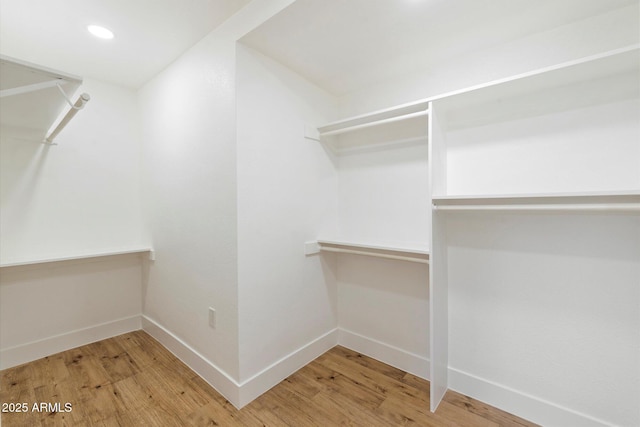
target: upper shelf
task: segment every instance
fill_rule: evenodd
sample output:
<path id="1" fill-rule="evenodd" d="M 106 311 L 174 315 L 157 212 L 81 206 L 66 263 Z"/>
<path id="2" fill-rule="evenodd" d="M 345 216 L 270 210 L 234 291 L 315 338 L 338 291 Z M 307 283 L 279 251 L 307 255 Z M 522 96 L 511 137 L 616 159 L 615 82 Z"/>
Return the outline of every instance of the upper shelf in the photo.
<path id="1" fill-rule="evenodd" d="M 54 70 L 2 55 L 0 55 L 0 107 L 2 111 L 0 123 L 3 127 L 8 127 L 29 132 L 30 136 L 44 139 L 65 110 L 70 110 L 67 100 L 60 90 L 61 87 L 66 94 L 72 94 L 78 90 L 82 82 L 80 77 Z"/>
<path id="2" fill-rule="evenodd" d="M 544 194 L 500 195 L 458 196 L 447 196 L 433 197 L 432 201 L 436 209 L 441 210 L 572 210 L 627 211 L 640 211 L 640 189 L 631 191 L 615 192 L 554 193 Z"/>
<path id="3" fill-rule="evenodd" d="M 428 115 L 428 101 L 422 100 L 385 109 L 343 120 L 327 124 L 318 128 L 319 135 L 320 137 L 340 134 L 354 131 L 370 127 L 382 125 Z"/>
<path id="4" fill-rule="evenodd" d="M 599 54 L 495 81 L 451 94 L 438 100 L 434 103 L 442 125 L 451 130 L 485 125 L 495 121 L 501 122 L 565 111 L 637 98 L 640 90 L 640 49 L 638 44 Z"/>
<path id="5" fill-rule="evenodd" d="M 543 90 L 547 88 L 573 84 L 623 74 L 637 73 L 640 65 L 640 44 L 629 46 L 543 68 L 446 93 L 385 109 L 334 122 L 318 127 L 319 137 L 335 135 L 345 133 L 429 114 L 430 102 L 438 101 L 439 105 L 454 105 L 458 108 L 470 105 L 482 106 L 487 100 L 518 95 L 525 92 L 529 93 Z M 482 90 L 491 88 L 491 91 Z"/>

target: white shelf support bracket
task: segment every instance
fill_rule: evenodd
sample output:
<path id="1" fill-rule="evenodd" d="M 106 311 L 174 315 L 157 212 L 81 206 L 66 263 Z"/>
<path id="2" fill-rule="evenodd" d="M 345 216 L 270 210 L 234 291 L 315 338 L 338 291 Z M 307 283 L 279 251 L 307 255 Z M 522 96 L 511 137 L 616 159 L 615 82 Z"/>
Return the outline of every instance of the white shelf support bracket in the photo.
<path id="1" fill-rule="evenodd" d="M 319 254 L 320 252 L 320 246 L 317 241 L 308 241 L 310 242 L 305 242 L 304 247 L 304 252 L 306 256 Z"/>
<path id="2" fill-rule="evenodd" d="M 308 124 L 305 124 L 304 129 L 304 135 L 305 139 L 307 139 L 315 141 L 320 141 L 320 134 L 317 128 Z"/>

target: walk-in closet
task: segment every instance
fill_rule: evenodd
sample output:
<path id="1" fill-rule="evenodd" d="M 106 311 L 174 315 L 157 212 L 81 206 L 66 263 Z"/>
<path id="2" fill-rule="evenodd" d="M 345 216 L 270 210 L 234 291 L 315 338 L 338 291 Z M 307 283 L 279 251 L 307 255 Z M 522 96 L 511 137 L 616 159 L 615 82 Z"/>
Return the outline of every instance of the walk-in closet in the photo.
<path id="1" fill-rule="evenodd" d="M 0 373 L 81 346 L 143 330 L 240 410 L 319 357 L 359 354 L 425 381 L 425 405 L 410 410 L 439 414 L 448 412 L 447 391 L 461 394 L 536 424 L 548 426 L 640 426 L 640 1 L 634 0 L 251 0 L 57 2 L 0 0 L 0 262 Z M 114 38 L 95 40 L 85 29 L 91 23 L 112 29 Z"/>

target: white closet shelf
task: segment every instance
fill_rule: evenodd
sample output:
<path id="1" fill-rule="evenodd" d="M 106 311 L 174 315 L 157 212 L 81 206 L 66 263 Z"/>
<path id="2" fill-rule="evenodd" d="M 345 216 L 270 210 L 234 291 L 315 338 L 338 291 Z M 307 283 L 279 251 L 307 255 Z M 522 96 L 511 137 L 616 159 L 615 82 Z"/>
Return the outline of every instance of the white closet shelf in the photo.
<path id="1" fill-rule="evenodd" d="M 640 44 L 636 44 L 616 49 L 516 75 L 434 97 L 433 101 L 439 100 L 440 106 L 446 111 L 451 109 L 458 110 L 469 108 L 485 108 L 487 104 L 527 94 L 540 93 L 549 89 L 555 90 L 559 88 L 575 85 L 581 82 L 589 82 L 608 77 L 623 75 L 636 75 L 640 70 Z"/>
<path id="2" fill-rule="evenodd" d="M 74 255 L 46 258 L 23 260 L 13 260 L 0 263 L 0 268 L 23 266 L 47 263 L 80 260 L 121 255 L 136 254 L 141 254 L 148 253 L 149 259 L 154 261 L 154 252 L 152 248 L 148 247 L 138 247 L 136 248 L 111 250 L 96 252 Z"/>
<path id="3" fill-rule="evenodd" d="M 640 43 L 543 68 L 434 96 L 388 108 L 329 123 L 317 128 L 320 137 L 345 133 L 364 128 L 430 114 L 429 107 L 430 102 L 439 100 L 444 101 L 450 99 L 458 105 L 465 104 L 481 105 L 486 102 L 484 89 L 492 87 L 496 90 L 505 92 L 505 96 L 512 96 L 516 93 L 538 91 L 548 87 L 555 87 L 575 83 L 576 79 L 586 81 L 624 72 L 637 72 L 640 61 Z M 492 92 L 490 96 L 495 98 L 496 94 Z M 514 83 L 518 88 L 508 83 Z M 535 77 L 540 79 L 531 79 Z"/>
<path id="4" fill-rule="evenodd" d="M 428 101 L 422 100 L 366 114 L 330 123 L 318 128 L 319 135 L 320 137 L 340 134 L 374 126 L 377 126 L 428 115 L 428 109 L 429 105 Z"/>
<path id="5" fill-rule="evenodd" d="M 51 143 L 53 139 L 74 115 L 90 98 L 88 94 L 81 94 L 74 102 L 68 97 L 78 90 L 82 83 L 82 77 L 73 75 L 2 55 L 0 55 L 0 94 L 1 124 L 11 129 L 26 130 L 29 135 L 33 135 L 45 142 Z"/>
<path id="6" fill-rule="evenodd" d="M 305 243 L 305 255 L 315 254 L 323 251 L 328 252 L 344 253 L 407 261 L 422 263 L 428 263 L 430 253 L 427 244 L 422 245 L 408 244 L 403 245 L 382 243 L 358 242 L 339 240 L 333 240 L 319 239 L 316 241 Z"/>
<path id="7" fill-rule="evenodd" d="M 435 209 L 440 210 L 550 210 L 561 211 L 565 210 L 572 211 L 588 210 L 605 211 L 627 211 L 631 212 L 640 211 L 640 190 L 631 190 L 633 191 L 564 193 L 505 195 L 450 196 L 434 196 L 432 199 Z"/>

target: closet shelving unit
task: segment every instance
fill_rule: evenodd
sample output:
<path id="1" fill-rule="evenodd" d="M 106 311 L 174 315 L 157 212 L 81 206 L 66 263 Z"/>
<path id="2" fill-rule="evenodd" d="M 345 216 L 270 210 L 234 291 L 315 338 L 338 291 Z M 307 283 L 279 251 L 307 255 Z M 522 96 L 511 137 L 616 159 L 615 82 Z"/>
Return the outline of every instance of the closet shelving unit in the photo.
<path id="1" fill-rule="evenodd" d="M 612 214 L 637 215 L 640 211 L 640 126 L 638 114 L 640 91 L 640 45 L 634 45 L 568 62 L 328 124 L 318 128 L 318 139 L 334 145 L 339 153 L 346 151 L 334 138 L 366 130 L 373 138 L 382 129 L 403 122 L 427 119 L 429 154 L 429 197 L 432 204 L 430 241 L 419 249 L 393 248 L 429 261 L 431 410 L 435 411 L 448 388 L 448 272 L 446 223 L 450 211 L 483 212 L 488 215 L 493 211 L 522 211 L 541 216 L 565 211 L 568 215 Z M 365 253 L 379 251 L 377 244 L 339 240 L 320 239 L 306 244 L 307 254 L 324 250 Z M 489 158 L 510 158 L 515 155 L 514 163 L 494 163 Z"/>
<path id="2" fill-rule="evenodd" d="M 83 82 L 81 77 L 6 56 L 0 54 L 0 116 L 3 129 L 20 138 L 51 144 L 56 136 L 73 117 L 89 100 L 89 95 L 84 93 L 79 95 L 75 102 L 67 98 L 78 90 Z M 153 260 L 153 250 L 148 247 L 134 247 L 56 256 L 24 259 L 8 259 L 0 262 L 0 268 L 6 268 L 67 261 L 84 260 L 103 257 L 132 254 L 145 254 Z"/>
<path id="3" fill-rule="evenodd" d="M 409 145 L 427 142 L 427 117 L 429 113 L 429 105 L 427 101 L 418 101 L 330 123 L 317 128 L 316 139 L 327 143 L 338 156 L 367 154 L 379 150 L 393 150 L 397 147 L 405 147 Z M 427 240 L 421 242 L 382 238 L 358 239 L 322 236 L 316 242 L 307 242 L 305 252 L 311 254 L 322 252 L 345 253 L 429 264 L 429 250 Z M 369 191 L 374 192 L 379 190 L 372 187 Z M 371 216 L 375 216 L 375 212 L 370 212 Z"/>
<path id="4" fill-rule="evenodd" d="M 551 215 L 611 215 L 610 221 L 616 221 L 617 215 L 639 215 L 640 209 L 640 46 L 634 45 L 512 77 L 432 99 L 430 121 L 430 170 L 432 182 L 432 249 L 430 269 L 431 411 L 436 409 L 448 387 L 448 267 L 447 217 L 455 211 L 467 211 L 466 215 L 523 212 L 527 214 L 513 218 L 525 231 L 533 215 L 543 221 Z"/>
<path id="5" fill-rule="evenodd" d="M 90 99 L 89 95 L 85 93 L 79 95 L 74 102 L 67 97 L 78 90 L 82 83 L 82 78 L 77 76 L 44 67 L 2 55 L 0 59 L 0 95 L 1 123 L 3 127 L 19 132 L 21 136 L 51 144 L 56 136 L 73 117 Z"/>

